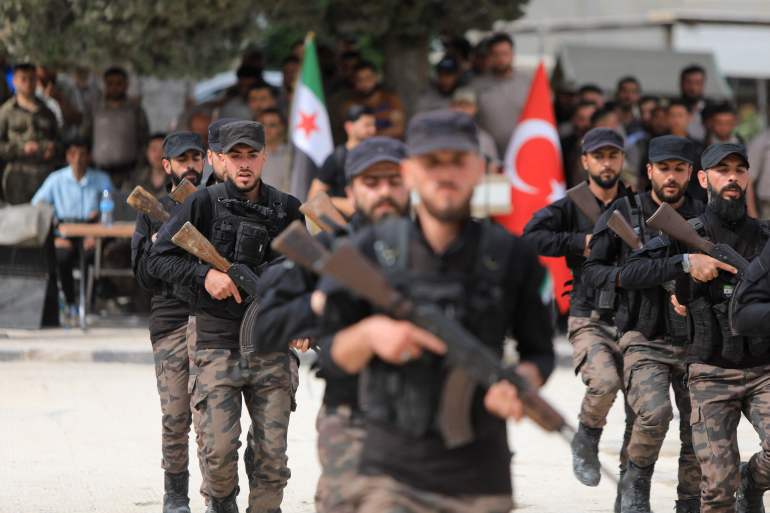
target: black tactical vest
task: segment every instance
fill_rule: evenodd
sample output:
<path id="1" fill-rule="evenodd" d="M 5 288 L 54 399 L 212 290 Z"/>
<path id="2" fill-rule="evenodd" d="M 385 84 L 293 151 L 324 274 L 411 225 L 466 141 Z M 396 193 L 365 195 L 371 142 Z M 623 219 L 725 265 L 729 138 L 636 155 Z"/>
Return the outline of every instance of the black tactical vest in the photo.
<path id="1" fill-rule="evenodd" d="M 414 229 L 408 219 L 398 219 L 379 224 L 374 228 L 376 236 L 375 253 L 391 284 L 417 303 L 432 303 L 439 306 L 447 316 L 457 320 L 486 345 L 501 354 L 502 344 L 508 325 L 508 312 L 503 311 L 505 306 L 503 284 L 512 246 L 510 236 L 501 228 L 488 222 L 481 223 L 481 236 L 474 260 L 464 269 L 435 269 L 436 260 L 427 247 L 409 233 Z M 418 438 L 429 432 L 437 432 L 437 412 L 448 371 L 443 357 L 425 351 L 419 359 L 402 366 L 394 366 L 377 359 L 373 360 L 365 380 L 366 414 L 373 420 L 393 425 L 409 436 Z"/>
<path id="2" fill-rule="evenodd" d="M 770 353 L 770 337 L 747 337 L 735 335 L 731 329 L 729 315 L 729 304 L 739 281 L 739 277 L 725 272 L 720 272 L 717 278 L 702 286 L 704 290 L 688 306 L 690 353 L 701 360 L 708 360 L 716 356 L 733 363 L 738 363 L 748 356 L 765 357 Z M 702 225 L 701 235 L 715 243 L 719 242 L 728 244 L 749 261 L 759 255 L 768 239 L 768 226 L 749 217 L 736 231 L 732 231 L 720 224 L 710 212 L 700 217 Z"/>

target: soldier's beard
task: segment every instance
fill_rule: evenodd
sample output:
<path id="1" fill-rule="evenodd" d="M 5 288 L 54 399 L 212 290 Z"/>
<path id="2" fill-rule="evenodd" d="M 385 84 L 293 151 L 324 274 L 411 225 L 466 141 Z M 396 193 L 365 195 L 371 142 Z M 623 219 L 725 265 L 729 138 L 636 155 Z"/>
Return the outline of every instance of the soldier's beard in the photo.
<path id="1" fill-rule="evenodd" d="M 181 176 L 174 173 L 171 174 L 172 181 L 174 186 L 178 186 L 181 181 L 186 178 L 190 182 L 194 185 L 199 185 L 201 177 L 201 173 L 199 173 L 192 168 L 188 168 Z"/>
<path id="2" fill-rule="evenodd" d="M 658 185 L 653 182 L 652 185 L 653 190 L 657 198 L 663 202 L 671 204 L 677 203 L 683 196 L 685 191 L 685 187 L 681 187 L 675 183 Z M 663 190 L 663 186 L 677 186 L 678 188 L 677 192 L 668 196 Z"/>
<path id="3" fill-rule="evenodd" d="M 707 189 L 708 199 L 708 208 L 713 212 L 721 219 L 732 224 L 745 218 L 747 213 L 745 191 L 736 184 L 729 184 L 717 192 L 709 182 Z M 727 190 L 739 191 L 741 195 L 735 199 L 725 199 L 720 195 Z"/>
<path id="4" fill-rule="evenodd" d="M 604 189 L 610 189 L 614 187 L 617 183 L 621 175 L 618 174 L 606 179 L 599 174 L 595 175 L 589 173 L 589 179 Z"/>

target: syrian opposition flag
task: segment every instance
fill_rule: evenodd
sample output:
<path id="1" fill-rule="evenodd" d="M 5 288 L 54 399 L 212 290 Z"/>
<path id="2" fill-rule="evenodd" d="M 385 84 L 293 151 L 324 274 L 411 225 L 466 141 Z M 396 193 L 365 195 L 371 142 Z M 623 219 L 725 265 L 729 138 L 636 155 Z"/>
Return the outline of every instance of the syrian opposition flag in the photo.
<path id="1" fill-rule="evenodd" d="M 511 195 L 512 213 L 495 218 L 513 234 L 521 234 L 526 224 L 536 211 L 565 196 L 565 181 L 562 163 L 561 148 L 553 110 L 551 92 L 545 67 L 541 61 L 537 69 L 530 87 L 528 98 L 505 154 L 504 165 L 505 172 L 511 183 Z M 561 312 L 566 312 L 569 306 L 569 298 L 563 294 L 566 289 L 566 282 L 571 279 L 571 274 L 564 258 L 540 257 L 550 274 L 555 299 Z"/>
<path id="2" fill-rule="evenodd" d="M 305 38 L 303 62 L 293 97 L 290 118 L 290 136 L 295 152 L 293 162 L 293 183 L 306 181 L 307 187 L 314 175 L 334 149 L 329 118 L 325 104 L 319 63 L 313 33 Z"/>

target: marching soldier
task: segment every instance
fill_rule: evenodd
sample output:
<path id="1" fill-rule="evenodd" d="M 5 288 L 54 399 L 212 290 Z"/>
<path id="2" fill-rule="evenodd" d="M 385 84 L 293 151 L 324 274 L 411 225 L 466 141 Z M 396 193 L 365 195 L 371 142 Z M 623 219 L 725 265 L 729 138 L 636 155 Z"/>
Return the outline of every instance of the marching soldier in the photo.
<path id="1" fill-rule="evenodd" d="M 149 326 L 155 364 L 158 391 L 161 399 L 162 421 L 162 467 L 165 471 L 164 513 L 189 513 L 188 482 L 188 438 L 191 421 L 190 398 L 188 387 L 190 368 L 189 362 L 195 346 L 195 331 L 194 318 L 190 318 L 190 302 L 194 300 L 192 292 L 170 283 L 155 279 L 146 271 L 146 257 L 162 224 L 143 213 L 137 217 L 136 227 L 132 240 L 132 265 L 136 278 L 142 287 L 153 292 Z M 163 168 L 171 178 L 170 191 L 184 179 L 196 184 L 200 181 L 203 165 L 203 145 L 199 136 L 191 132 L 175 132 L 168 135 L 163 142 Z M 174 215 L 181 205 L 168 196 L 164 196 L 159 200 L 169 214 Z"/>
<path id="2" fill-rule="evenodd" d="M 702 513 L 763 512 L 762 494 L 770 485 L 770 376 L 770 340 L 765 336 L 734 335 L 730 328 L 729 303 L 738 280 L 736 267 L 706 255 L 695 252 L 685 246 L 667 257 L 665 244 L 653 240 L 646 246 L 663 245 L 658 254 L 651 251 L 633 256 L 624 271 L 657 274 L 662 282 L 678 278 L 676 296 L 678 302 L 685 306 L 690 327 L 687 351 L 689 393 L 692 406 L 691 421 L 693 445 L 702 473 L 700 492 Z M 708 192 L 708 202 L 704 213 L 696 219 L 695 226 L 702 235 L 713 243 L 726 244 L 746 260 L 759 255 L 770 234 L 767 223 L 748 217 L 746 211 L 746 190 L 749 179 L 747 154 L 742 144 L 718 143 L 708 147 L 701 156 L 702 169 L 698 174 L 699 183 Z M 751 421 L 762 442 L 762 449 L 746 463 L 741 464 L 735 432 L 742 412 Z"/>
<path id="3" fill-rule="evenodd" d="M 337 375 L 319 370 L 318 375 L 326 381 L 323 403 L 317 417 L 318 447 L 321 471 L 315 498 L 317 513 L 354 513 L 353 493 L 364 436 L 364 417 L 358 401 L 358 376 Z M 371 224 L 392 216 L 407 215 L 409 203 L 409 193 L 401 178 L 400 163 L 406 156 L 406 147 L 402 142 L 386 137 L 373 137 L 361 143 L 348 154 L 345 165 L 347 183 L 346 192 L 356 211 L 346 228 L 338 231 L 336 236 L 348 236 Z M 293 339 L 302 348 L 318 335 L 319 325 L 310 304 L 318 301 L 318 294 L 313 295 L 317 282 L 316 275 L 297 266 L 277 262 L 263 274 L 263 289 L 268 291 L 261 299 L 257 330 L 251 338 L 258 341 L 286 342 Z M 316 238 L 327 247 L 332 247 L 334 236 L 323 232 Z"/>
<path id="4" fill-rule="evenodd" d="M 147 263 L 150 272 L 167 282 L 188 286 L 196 285 L 202 289 L 195 303 L 196 329 L 195 363 L 197 374 L 192 381 L 192 406 L 200 417 L 204 473 L 210 498 L 210 511 L 217 513 L 238 512 L 236 498 L 238 492 L 237 455 L 241 435 L 240 418 L 243 398 L 252 420 L 251 454 L 256 457 L 248 469 L 250 484 L 248 512 L 257 513 L 278 512 L 290 473 L 287 465 L 286 440 L 292 393 L 288 351 L 246 357 L 239 352 L 240 324 L 247 306 L 244 297 L 230 276 L 192 258 L 170 240 L 186 221 L 195 226 L 229 262 L 240 263 L 259 275 L 262 266 L 275 258 L 269 244 L 292 220 L 301 219 L 298 200 L 263 183 L 260 177 L 265 160 L 263 127 L 257 122 L 239 121 L 221 126 L 220 137 L 226 173 L 225 182 L 198 191 L 188 198 L 176 216 L 161 229 Z"/>
<path id="5" fill-rule="evenodd" d="M 686 366 L 684 355 L 687 332 L 685 319 L 676 313 L 670 300 L 674 283 L 653 282 L 643 273 L 622 272 L 623 266 L 633 248 L 609 228 L 608 222 L 613 212 L 620 212 L 639 239 L 639 243 L 644 243 L 660 234 L 645 223 L 661 203 L 668 203 L 687 219 L 695 217 L 703 211 L 703 204 L 684 194 L 691 176 L 694 149 L 688 139 L 667 135 L 650 140 L 647 173 L 653 190 L 623 197 L 615 202 L 597 221 L 590 243 L 590 254 L 584 267 L 584 279 L 604 290 L 617 290 L 620 300 L 615 319 L 620 335 L 619 345 L 623 353 L 623 370 L 627 403 L 633 411 L 633 427 L 627 449 L 628 463 L 622 486 L 621 513 L 648 513 L 652 471 L 673 415 L 672 406 L 669 399 L 669 388 L 673 388 L 680 416 L 681 451 L 679 461 L 679 477 L 677 513 L 696 513 L 699 509 L 700 470 L 693 450 L 690 426 L 690 400 L 685 385 Z"/>
<path id="6" fill-rule="evenodd" d="M 598 486 L 601 476 L 598 455 L 598 446 L 608 413 L 622 384 L 621 377 L 621 357 L 613 320 L 615 304 L 614 291 L 605 294 L 592 283 L 584 280 L 582 269 L 589 251 L 593 222 L 582 212 L 571 198 L 565 197 L 538 211 L 524 229 L 524 239 L 532 244 L 542 256 L 564 256 L 573 275 L 568 332 L 569 341 L 573 347 L 573 361 L 575 372 L 580 374 L 587 388 L 580 410 L 578 431 L 572 442 L 573 470 L 579 481 L 587 486 Z M 624 161 L 623 138 L 612 129 L 596 128 L 587 132 L 582 141 L 582 166 L 587 171 L 588 185 L 600 210 L 604 210 L 617 199 L 628 195 L 627 190 L 619 180 Z"/>
<path id="7" fill-rule="evenodd" d="M 416 325 L 377 314 L 371 306 L 324 278 L 319 288 L 327 293 L 323 319 L 332 336 L 322 338 L 321 365 L 325 372 L 356 374 L 366 369 L 366 433 L 361 456 L 357 511 L 361 513 L 490 512 L 508 511 L 512 508 L 510 461 L 504 418 L 522 416 L 522 406 L 512 385 L 502 380 L 484 391 L 472 381 L 465 382 L 469 404 L 461 416 L 473 426 L 472 435 L 462 441 L 453 440 L 449 433 L 442 394 L 449 382 L 463 373 L 444 366 L 445 343 Z M 533 251 L 522 241 L 493 224 L 469 219 L 471 196 L 485 169 L 474 121 L 466 115 L 442 110 L 414 116 L 407 131 L 408 158 L 401 165 L 405 184 L 415 189 L 421 201 L 416 208 L 416 219 L 390 219 L 355 233 L 352 243 L 376 265 L 382 267 L 391 282 L 416 302 L 438 305 L 501 358 L 505 334 L 516 337 L 522 361 L 519 370 L 538 386 L 549 376 L 554 363 L 549 312 L 540 295 L 544 274 Z"/>

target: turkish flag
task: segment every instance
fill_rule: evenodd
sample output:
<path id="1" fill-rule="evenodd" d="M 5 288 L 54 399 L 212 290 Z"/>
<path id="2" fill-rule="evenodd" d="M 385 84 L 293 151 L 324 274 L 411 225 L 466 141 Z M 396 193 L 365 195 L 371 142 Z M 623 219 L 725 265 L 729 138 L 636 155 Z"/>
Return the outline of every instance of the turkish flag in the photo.
<path id="1" fill-rule="evenodd" d="M 506 152 L 504 163 L 505 172 L 511 182 L 511 199 L 512 213 L 495 218 L 513 234 L 521 234 L 526 224 L 536 211 L 559 199 L 565 195 L 565 179 L 563 170 L 560 141 L 553 112 L 552 97 L 547 74 L 542 61 L 537 69 L 530 87 L 528 98 Z M 563 294 L 566 288 L 566 282 L 571 279 L 571 273 L 563 257 L 541 257 L 542 263 L 547 267 L 552 279 L 554 296 L 560 311 L 567 312 L 569 305 L 569 298 Z"/>

